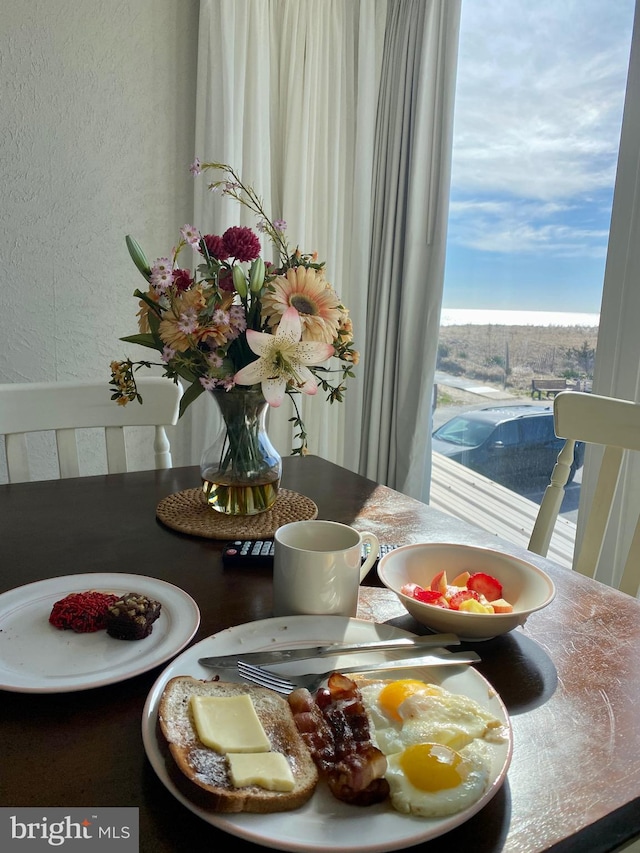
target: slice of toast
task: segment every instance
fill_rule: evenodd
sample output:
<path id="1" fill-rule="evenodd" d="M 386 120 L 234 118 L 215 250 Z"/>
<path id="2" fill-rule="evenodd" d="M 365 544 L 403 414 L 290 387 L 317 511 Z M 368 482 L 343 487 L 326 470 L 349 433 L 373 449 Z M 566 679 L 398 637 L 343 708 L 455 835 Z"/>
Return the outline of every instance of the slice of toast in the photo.
<path id="1" fill-rule="evenodd" d="M 228 813 L 247 812 L 267 813 L 291 810 L 300 807 L 311 797 L 318 779 L 317 770 L 310 754 L 298 731 L 287 700 L 270 690 L 252 685 L 227 682 L 201 681 L 188 676 L 179 676 L 170 680 L 165 687 L 159 705 L 159 724 L 175 762 L 186 777 L 210 794 L 210 807 L 215 811 Z M 272 751 L 284 754 L 291 768 L 295 781 L 294 790 L 287 792 L 272 791 L 253 785 L 241 788 L 234 788 L 229 778 L 226 757 L 203 744 L 198 737 L 190 705 L 191 695 L 212 696 L 230 696 L 248 693 L 270 742 Z"/>

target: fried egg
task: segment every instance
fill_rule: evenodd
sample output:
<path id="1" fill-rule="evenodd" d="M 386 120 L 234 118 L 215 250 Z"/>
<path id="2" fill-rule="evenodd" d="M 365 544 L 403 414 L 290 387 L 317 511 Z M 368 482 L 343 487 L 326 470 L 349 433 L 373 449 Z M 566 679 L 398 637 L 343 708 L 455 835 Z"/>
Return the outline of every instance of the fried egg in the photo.
<path id="1" fill-rule="evenodd" d="M 427 817 L 445 816 L 466 809 L 481 796 L 488 784 L 492 762 L 491 741 L 500 741 L 503 736 L 502 723 L 478 703 L 469 697 L 451 693 L 441 686 L 413 679 L 394 681 L 357 681 L 370 722 L 373 741 L 387 757 L 388 767 L 385 775 L 390 786 L 392 805 L 399 811 Z"/>
<path id="2" fill-rule="evenodd" d="M 487 788 L 491 763 L 486 744 L 475 741 L 459 751 L 438 743 L 418 743 L 409 746 L 401 752 L 387 756 L 388 767 L 385 775 L 390 787 L 391 804 L 398 811 L 423 817 L 443 817 L 466 809 L 479 799 Z"/>
<path id="3" fill-rule="evenodd" d="M 379 681 L 360 684 L 359 688 L 375 733 L 376 744 L 381 751 L 387 755 L 400 751 L 410 745 L 425 742 L 441 743 L 458 750 L 478 738 L 488 738 L 499 730 L 502 724 L 477 702 L 466 696 L 454 694 L 439 686 L 412 679 L 391 682 Z"/>

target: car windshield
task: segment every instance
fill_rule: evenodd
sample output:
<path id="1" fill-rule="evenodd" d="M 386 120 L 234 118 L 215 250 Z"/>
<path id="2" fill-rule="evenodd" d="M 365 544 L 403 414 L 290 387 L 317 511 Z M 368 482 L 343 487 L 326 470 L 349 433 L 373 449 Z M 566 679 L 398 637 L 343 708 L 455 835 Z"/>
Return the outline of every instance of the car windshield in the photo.
<path id="1" fill-rule="evenodd" d="M 495 429 L 495 424 L 487 422 L 470 419 L 463 416 L 459 416 L 454 418 L 435 431 L 432 435 L 437 439 L 461 446 L 470 447 L 474 447 L 482 444 Z"/>

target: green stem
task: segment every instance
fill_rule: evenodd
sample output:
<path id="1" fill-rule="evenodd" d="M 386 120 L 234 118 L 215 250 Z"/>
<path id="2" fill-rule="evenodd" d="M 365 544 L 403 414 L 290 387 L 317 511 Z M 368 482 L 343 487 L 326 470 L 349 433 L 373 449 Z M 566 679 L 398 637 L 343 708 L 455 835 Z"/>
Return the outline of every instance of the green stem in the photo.
<path id="1" fill-rule="evenodd" d="M 224 422 L 222 433 L 214 445 L 204 455 L 201 465 L 202 475 L 208 502 L 217 510 L 228 514 L 249 515 L 269 509 L 275 499 L 281 472 L 281 458 L 270 443 L 264 425 L 267 404 L 259 388 L 235 388 L 228 392 L 217 390 L 211 392 L 221 412 Z"/>

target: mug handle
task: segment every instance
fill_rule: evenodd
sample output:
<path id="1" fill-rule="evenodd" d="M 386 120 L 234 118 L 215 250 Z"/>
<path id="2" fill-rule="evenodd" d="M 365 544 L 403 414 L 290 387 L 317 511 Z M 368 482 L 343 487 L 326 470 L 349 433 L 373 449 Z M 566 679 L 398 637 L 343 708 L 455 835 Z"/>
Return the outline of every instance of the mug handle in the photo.
<path id="1" fill-rule="evenodd" d="M 362 582 L 378 558 L 379 554 L 379 540 L 375 534 L 367 532 L 362 532 L 361 537 L 362 543 L 370 543 L 370 551 L 360 570 L 360 584 Z"/>

